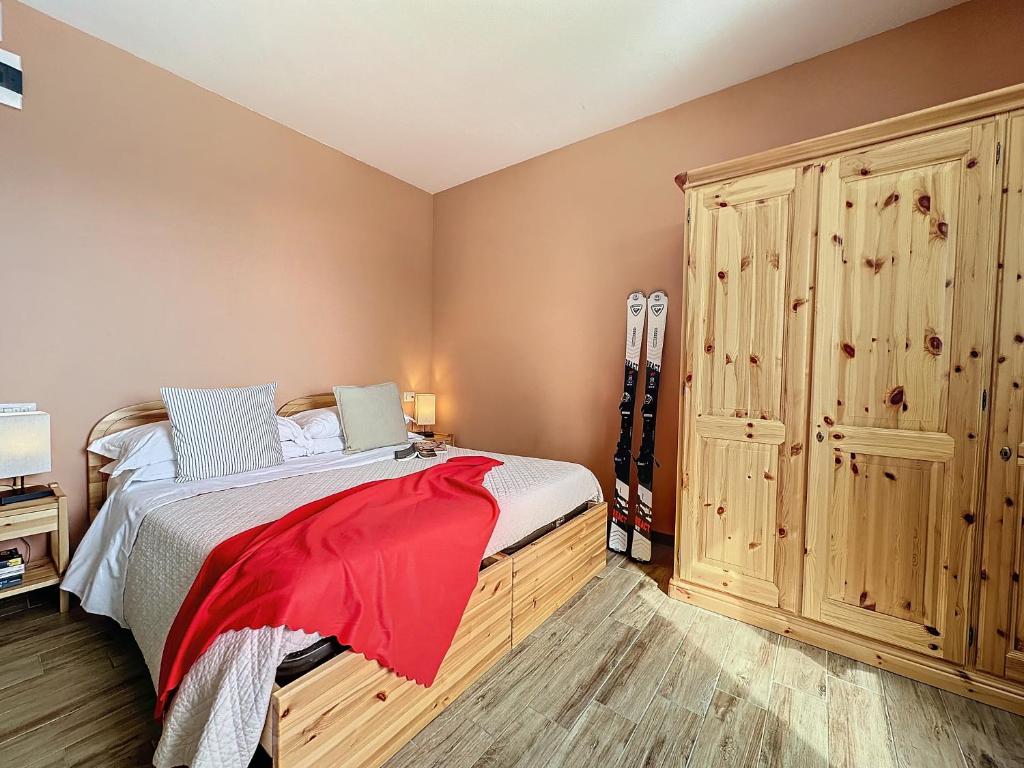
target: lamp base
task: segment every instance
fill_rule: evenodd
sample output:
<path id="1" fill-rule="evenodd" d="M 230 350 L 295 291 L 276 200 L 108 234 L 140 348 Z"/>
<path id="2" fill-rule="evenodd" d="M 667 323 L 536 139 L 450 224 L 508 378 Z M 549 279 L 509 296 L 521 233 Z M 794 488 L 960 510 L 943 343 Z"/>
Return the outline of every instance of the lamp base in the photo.
<path id="1" fill-rule="evenodd" d="M 23 502 L 54 496 L 54 492 L 49 486 L 43 485 L 33 485 L 35 486 L 20 487 L 5 491 L 0 492 L 0 507 Z"/>
<path id="2" fill-rule="evenodd" d="M 434 431 L 430 430 L 421 429 L 417 431 L 417 435 L 418 434 L 425 438 L 430 439 L 435 437 Z"/>

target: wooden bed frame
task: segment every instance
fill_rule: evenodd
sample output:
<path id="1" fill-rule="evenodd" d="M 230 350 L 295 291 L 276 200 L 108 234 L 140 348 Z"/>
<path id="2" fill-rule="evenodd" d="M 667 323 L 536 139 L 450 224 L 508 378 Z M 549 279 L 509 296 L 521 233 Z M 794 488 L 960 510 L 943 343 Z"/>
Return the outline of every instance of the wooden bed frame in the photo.
<path id="1" fill-rule="evenodd" d="M 606 503 L 592 501 L 586 511 L 509 556 L 501 553 L 487 559 L 482 565 L 477 586 L 434 684 L 429 689 L 406 680 L 357 653 L 345 652 L 273 692 L 263 741 L 278 768 L 306 768 L 329 765 L 341 768 L 376 768 L 384 763 L 471 685 L 605 566 Z M 117 410 L 100 421 L 89 436 L 89 442 L 124 429 L 168 419 L 162 401 L 152 401 Z M 106 497 L 106 477 L 98 471 L 109 459 L 88 453 L 88 504 L 90 521 L 95 518 Z M 284 416 L 336 404 L 333 394 L 319 394 L 291 400 L 277 411 Z"/>

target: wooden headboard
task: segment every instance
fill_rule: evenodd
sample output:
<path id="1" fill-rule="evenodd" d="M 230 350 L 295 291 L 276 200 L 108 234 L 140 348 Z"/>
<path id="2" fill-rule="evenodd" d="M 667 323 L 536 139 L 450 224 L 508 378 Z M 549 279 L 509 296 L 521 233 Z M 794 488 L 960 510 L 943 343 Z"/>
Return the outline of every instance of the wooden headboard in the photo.
<path id="1" fill-rule="evenodd" d="M 168 416 L 162 400 L 154 400 L 119 409 L 109 414 L 99 421 L 88 436 L 87 446 L 99 438 L 141 425 L 167 420 Z M 107 475 L 100 472 L 100 468 L 110 463 L 111 459 L 87 451 L 88 514 L 90 522 L 95 518 L 106 498 Z M 323 393 L 298 398 L 288 401 L 278 409 L 278 415 L 289 416 L 301 412 L 318 408 L 333 407 L 336 403 L 333 393 Z"/>

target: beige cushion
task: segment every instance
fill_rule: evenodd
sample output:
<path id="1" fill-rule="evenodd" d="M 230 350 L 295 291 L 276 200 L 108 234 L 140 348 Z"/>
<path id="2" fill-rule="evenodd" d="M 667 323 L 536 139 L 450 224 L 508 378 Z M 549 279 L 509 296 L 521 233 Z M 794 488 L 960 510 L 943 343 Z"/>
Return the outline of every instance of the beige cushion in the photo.
<path id="1" fill-rule="evenodd" d="M 366 387 L 354 387 L 336 386 L 334 390 L 346 446 L 345 453 L 355 453 L 381 447 L 407 443 L 406 425 L 397 384 L 390 382 Z"/>

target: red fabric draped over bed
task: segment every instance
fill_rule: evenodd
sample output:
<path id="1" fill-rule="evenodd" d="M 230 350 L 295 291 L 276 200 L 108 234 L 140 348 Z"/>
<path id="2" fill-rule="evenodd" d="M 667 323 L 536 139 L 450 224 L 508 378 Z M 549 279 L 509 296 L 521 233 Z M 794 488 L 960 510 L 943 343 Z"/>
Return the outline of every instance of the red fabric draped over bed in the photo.
<path id="1" fill-rule="evenodd" d="M 224 631 L 279 626 L 334 637 L 357 652 L 423 685 L 431 686 L 452 640 L 477 581 L 480 561 L 498 518 L 498 504 L 482 483 L 487 472 L 502 462 L 481 456 L 458 457 L 405 477 L 367 483 L 297 508 L 277 521 L 254 527 L 220 543 L 206 559 L 174 621 L 162 654 L 156 716 L 161 719 L 172 694 L 190 668 Z"/>

